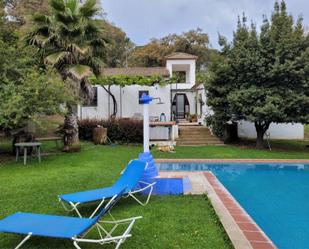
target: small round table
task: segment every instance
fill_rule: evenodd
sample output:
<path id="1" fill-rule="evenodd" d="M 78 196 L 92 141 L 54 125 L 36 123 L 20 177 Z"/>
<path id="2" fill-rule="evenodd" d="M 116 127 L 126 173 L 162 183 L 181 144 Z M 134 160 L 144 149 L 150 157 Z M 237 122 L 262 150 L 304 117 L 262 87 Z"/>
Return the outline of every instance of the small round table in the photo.
<path id="1" fill-rule="evenodd" d="M 19 157 L 19 153 L 22 149 L 24 152 L 23 154 L 24 158 L 24 165 L 26 165 L 27 161 L 27 150 L 33 148 L 35 149 L 37 156 L 39 162 L 41 162 L 41 147 L 42 143 L 34 142 L 25 142 L 21 143 L 17 143 L 15 144 L 16 148 L 16 162 L 18 162 Z M 32 154 L 32 153 L 31 151 L 30 158 L 31 160 Z"/>

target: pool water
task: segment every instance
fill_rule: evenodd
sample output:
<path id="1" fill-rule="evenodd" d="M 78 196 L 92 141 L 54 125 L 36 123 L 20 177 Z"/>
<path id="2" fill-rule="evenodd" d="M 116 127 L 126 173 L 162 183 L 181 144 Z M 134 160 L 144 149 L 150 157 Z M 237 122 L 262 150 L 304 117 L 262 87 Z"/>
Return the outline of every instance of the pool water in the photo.
<path id="1" fill-rule="evenodd" d="M 171 170 L 175 171 L 180 170 L 195 171 L 208 170 L 212 171 L 221 182 L 230 192 L 234 197 L 250 215 L 276 245 L 278 248 L 291 249 L 302 249 L 309 248 L 309 164 L 259 164 L 237 163 L 226 164 L 192 163 L 160 163 L 158 166 L 160 170 Z"/>

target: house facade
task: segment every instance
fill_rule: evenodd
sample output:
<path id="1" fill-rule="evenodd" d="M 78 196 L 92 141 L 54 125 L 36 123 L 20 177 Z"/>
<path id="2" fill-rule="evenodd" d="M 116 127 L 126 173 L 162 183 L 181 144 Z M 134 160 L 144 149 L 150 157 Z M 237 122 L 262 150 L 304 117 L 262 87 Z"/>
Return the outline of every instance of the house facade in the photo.
<path id="1" fill-rule="evenodd" d="M 106 119 L 114 114 L 119 118 L 129 118 L 142 119 L 143 108 L 139 101 L 142 94 L 146 93 L 153 97 L 160 97 L 159 103 L 154 102 L 151 106 L 150 111 L 150 121 L 155 122 L 161 122 L 176 121 L 181 124 L 190 121 L 201 125 L 205 125 L 205 118 L 212 110 L 206 106 L 207 95 L 205 91 L 204 85 L 196 82 L 196 63 L 197 57 L 193 55 L 182 53 L 175 53 L 166 57 L 166 67 L 136 68 L 108 68 L 103 70 L 103 76 L 132 75 L 152 76 L 157 75 L 169 78 L 176 74 L 181 75 L 179 83 L 174 83 L 161 86 L 161 85 L 148 86 L 132 85 L 124 87 L 113 85 L 107 90 L 100 86 L 96 86 L 96 96 L 92 104 L 88 106 L 83 106 L 78 108 L 78 115 L 80 119 Z M 304 126 L 300 124 L 272 124 L 269 132 L 272 139 L 304 139 Z M 254 125 L 248 122 L 239 122 L 238 127 L 239 137 L 253 138 L 256 137 Z M 177 129 L 173 128 L 176 132 L 175 138 L 177 136 Z M 112 92 L 112 97 L 108 92 Z"/>
<path id="2" fill-rule="evenodd" d="M 161 104 L 154 103 L 150 109 L 151 121 L 174 121 L 178 120 L 182 121 L 189 119 L 190 115 L 196 117 L 202 125 L 206 111 L 206 96 L 203 84 L 196 84 L 196 61 L 197 57 L 192 55 L 181 53 L 176 53 L 166 57 L 166 67 L 142 68 L 108 68 L 102 71 L 104 76 L 121 75 L 136 75 L 149 76 L 158 75 L 168 78 L 177 72 L 181 72 L 183 76 L 183 82 L 164 85 L 145 86 L 133 85 L 123 87 L 114 85 L 109 89 L 114 96 L 117 104 L 116 117 L 127 118 L 141 118 L 142 114 L 142 106 L 139 102 L 139 98 L 144 92 L 152 96 L 161 98 Z M 83 119 L 88 118 L 105 119 L 110 117 L 114 112 L 114 106 L 113 99 L 107 91 L 102 86 L 96 86 L 97 96 L 95 101 L 92 105 L 80 107 L 78 111 L 79 117 Z"/>

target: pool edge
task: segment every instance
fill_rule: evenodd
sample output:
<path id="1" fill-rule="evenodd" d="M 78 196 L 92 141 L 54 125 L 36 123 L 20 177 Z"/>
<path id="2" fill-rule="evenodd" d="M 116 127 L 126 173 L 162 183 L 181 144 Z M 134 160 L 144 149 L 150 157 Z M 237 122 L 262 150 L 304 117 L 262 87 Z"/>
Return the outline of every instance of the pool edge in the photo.
<path id="1" fill-rule="evenodd" d="M 160 158 L 155 160 L 156 163 L 180 163 L 184 162 L 191 163 L 302 163 L 309 164 L 309 159 L 168 159 Z"/>
<path id="2" fill-rule="evenodd" d="M 272 249 L 277 248 L 273 242 L 270 239 L 256 223 L 252 218 L 237 201 L 231 194 L 223 185 L 212 172 L 206 170 L 203 174 L 206 180 L 206 185 L 205 183 L 208 198 L 209 198 L 219 218 L 233 245 L 237 249 L 244 249 L 251 248 L 256 249 L 260 248 L 267 249 Z"/>

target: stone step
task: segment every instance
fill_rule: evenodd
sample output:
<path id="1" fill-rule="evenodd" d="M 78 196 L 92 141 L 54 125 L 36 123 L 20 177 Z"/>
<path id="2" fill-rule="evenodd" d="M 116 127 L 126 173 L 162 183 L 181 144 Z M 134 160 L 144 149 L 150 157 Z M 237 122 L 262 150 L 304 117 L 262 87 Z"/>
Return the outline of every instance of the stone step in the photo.
<path id="1" fill-rule="evenodd" d="M 205 143 L 190 142 L 177 142 L 177 146 L 202 146 L 217 145 L 225 145 L 221 142 L 215 143 L 207 143 L 203 142 Z"/>
<path id="2" fill-rule="evenodd" d="M 210 129 L 209 131 L 208 127 L 202 126 L 188 125 L 186 126 L 180 126 L 179 129 L 179 138 L 175 141 L 177 141 L 177 145 L 182 146 L 197 146 L 216 145 L 222 145 L 223 143 L 222 141 L 215 136 L 211 134 Z"/>
<path id="3" fill-rule="evenodd" d="M 206 137 L 206 138 L 210 137 L 214 137 L 213 135 L 206 133 L 180 133 L 179 136 L 182 137 Z"/>
<path id="4" fill-rule="evenodd" d="M 207 130 L 203 130 L 199 131 L 197 130 L 193 131 L 195 130 L 189 131 L 184 131 L 182 130 L 178 132 L 181 134 L 189 134 L 187 135 L 192 134 L 207 134 L 211 135 L 211 133 Z"/>
<path id="5" fill-rule="evenodd" d="M 192 127 L 190 126 L 195 127 L 199 127 L 197 126 L 202 127 L 203 127 L 203 126 L 196 122 L 197 123 L 184 122 L 180 121 L 179 124 L 180 128 L 187 127 Z"/>
<path id="6" fill-rule="evenodd" d="M 208 127 L 197 124 L 195 125 L 181 125 L 180 124 L 179 129 L 205 129 L 209 130 Z"/>
<path id="7" fill-rule="evenodd" d="M 179 131 L 206 131 L 210 132 L 208 128 L 196 126 L 196 128 L 192 127 L 188 128 L 187 127 L 185 128 L 181 127 L 180 129 L 179 127 Z"/>
<path id="8" fill-rule="evenodd" d="M 200 137 L 202 136 L 198 137 L 185 137 L 181 136 L 179 137 L 175 140 L 180 141 L 180 140 L 183 141 L 193 141 L 197 140 L 210 141 L 221 141 L 218 138 L 214 137 Z"/>
<path id="9" fill-rule="evenodd" d="M 178 137 L 180 138 L 176 139 L 176 141 L 184 141 L 184 142 L 188 141 L 192 141 L 192 142 L 196 141 L 199 142 L 197 141 L 212 142 L 219 142 L 222 140 L 218 140 L 220 139 L 214 137 L 206 138 L 196 138 L 182 137 Z"/>

